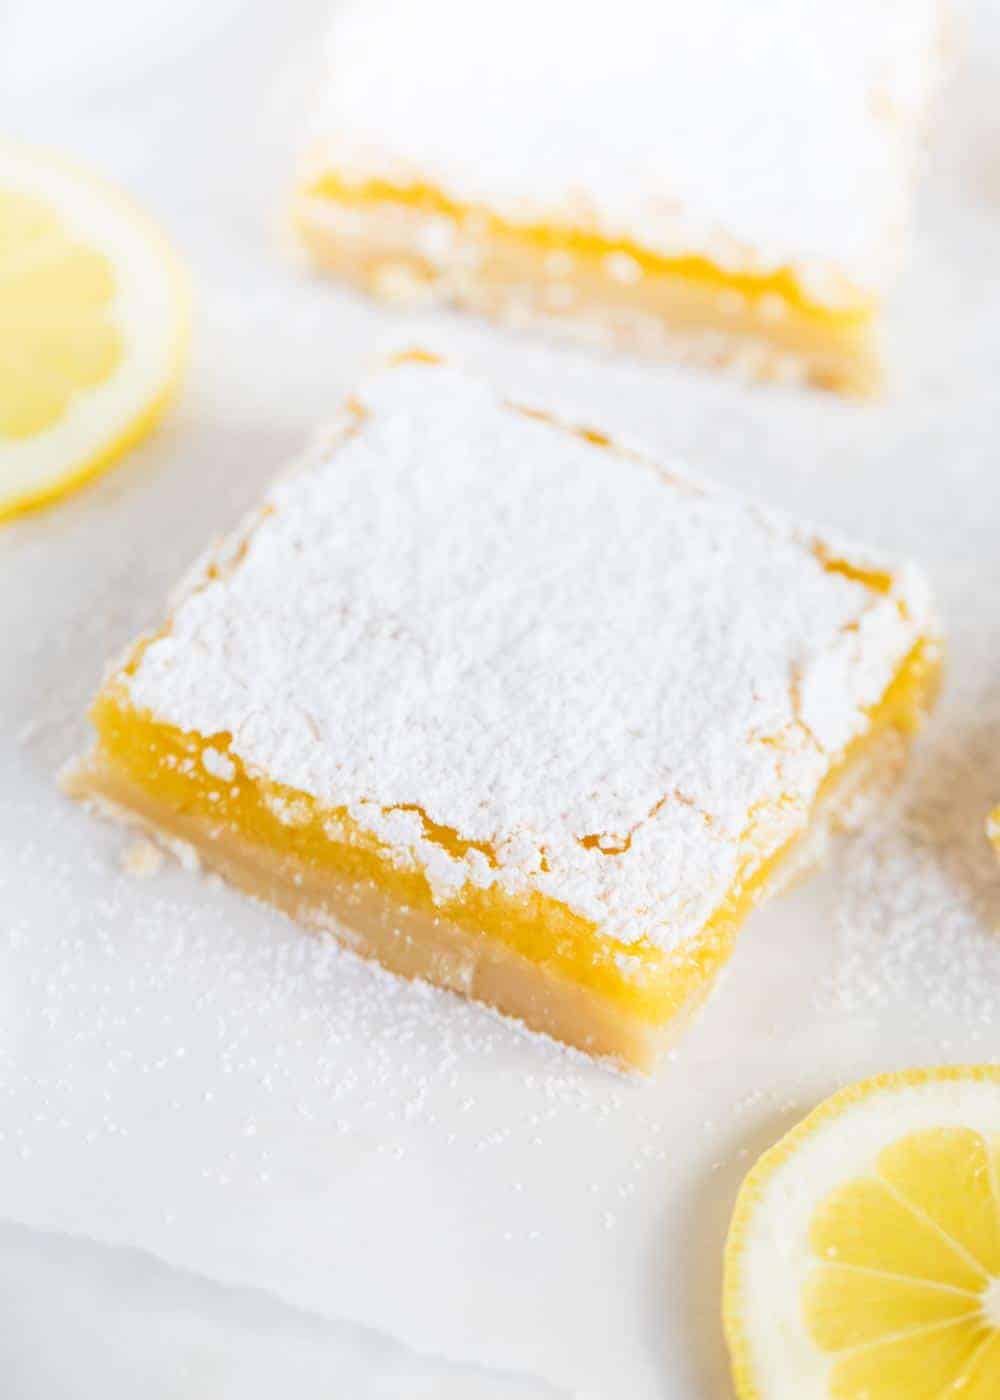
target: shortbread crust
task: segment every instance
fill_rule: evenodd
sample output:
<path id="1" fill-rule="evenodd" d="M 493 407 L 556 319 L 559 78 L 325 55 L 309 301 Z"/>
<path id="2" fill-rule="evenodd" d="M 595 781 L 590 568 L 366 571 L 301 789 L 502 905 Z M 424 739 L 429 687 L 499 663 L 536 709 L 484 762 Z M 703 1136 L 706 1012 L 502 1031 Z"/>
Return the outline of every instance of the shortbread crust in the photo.
<path id="1" fill-rule="evenodd" d="M 822 386 L 867 393 L 879 379 L 879 307 L 898 265 L 921 118 L 938 63 L 944 8 L 942 0 L 849 0 L 835 7 L 818 0 L 778 0 L 763 7 L 716 0 L 695 7 L 628 0 L 613 13 L 560 0 L 541 7 L 521 0 L 486 12 L 457 0 L 372 0 L 339 8 L 329 44 L 329 73 L 301 174 L 295 218 L 308 247 L 323 266 L 389 299 L 446 300 L 522 325 L 544 324 L 611 347 L 714 363 L 734 363 L 752 375 L 806 378 Z"/>
<path id="2" fill-rule="evenodd" d="M 680 1013 L 705 993 L 742 920 L 805 834 L 818 836 L 836 820 L 846 790 L 895 765 L 932 695 L 938 656 L 924 585 L 911 570 L 895 572 L 673 469 L 666 474 L 593 430 L 576 430 L 497 399 L 488 387 L 428 360 L 407 360 L 374 377 L 302 468 L 278 482 L 249 524 L 196 570 L 165 629 L 141 641 L 109 679 L 93 708 L 99 745 L 73 776 L 73 787 L 192 847 L 236 882 L 399 970 L 476 996 L 583 1049 L 648 1069 Z"/>

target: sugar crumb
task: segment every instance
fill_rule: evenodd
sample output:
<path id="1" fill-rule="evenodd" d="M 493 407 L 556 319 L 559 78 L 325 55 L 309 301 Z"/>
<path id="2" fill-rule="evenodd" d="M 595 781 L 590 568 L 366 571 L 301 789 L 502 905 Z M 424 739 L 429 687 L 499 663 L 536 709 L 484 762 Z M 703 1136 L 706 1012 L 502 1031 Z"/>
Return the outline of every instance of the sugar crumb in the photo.
<path id="1" fill-rule="evenodd" d="M 121 859 L 121 867 L 124 872 L 134 878 L 145 879 L 150 878 L 158 874 L 164 864 L 164 856 L 162 850 L 148 838 L 138 838 L 130 843 L 123 851 Z"/>

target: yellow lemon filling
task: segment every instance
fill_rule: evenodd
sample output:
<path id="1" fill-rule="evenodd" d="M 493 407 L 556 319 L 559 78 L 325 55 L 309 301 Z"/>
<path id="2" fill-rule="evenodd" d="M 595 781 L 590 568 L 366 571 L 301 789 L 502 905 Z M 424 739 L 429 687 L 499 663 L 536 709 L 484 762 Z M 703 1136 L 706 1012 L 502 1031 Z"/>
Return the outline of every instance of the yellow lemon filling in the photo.
<path id="1" fill-rule="evenodd" d="M 735 295 L 751 307 L 779 306 L 788 309 L 820 329 L 846 332 L 866 326 L 873 318 L 876 308 L 872 299 L 855 293 L 845 304 L 829 305 L 811 296 L 794 270 L 788 267 L 760 273 L 730 271 L 701 254 L 670 256 L 650 250 L 629 239 L 612 239 L 584 229 L 547 223 L 512 223 L 484 207 L 462 204 L 426 184 L 397 185 L 380 179 L 354 184 L 328 172 L 307 186 L 305 195 L 360 209 L 375 209 L 383 205 L 446 218 L 488 240 L 500 241 L 539 258 L 552 254 L 564 254 L 582 265 L 604 272 L 624 262 L 631 276 L 675 279 L 710 293 Z"/>
<path id="2" fill-rule="evenodd" d="M 751 838 L 772 813 L 758 812 L 745 843 L 748 853 L 730 890 L 700 934 L 672 953 L 663 952 L 651 939 L 626 945 L 603 936 L 593 923 L 538 892 L 519 897 L 467 883 L 456 896 L 436 903 L 425 872 L 363 829 L 343 810 L 323 809 L 308 795 L 249 772 L 230 749 L 230 734 L 200 735 L 162 724 L 131 707 L 121 681 L 112 680 L 95 702 L 92 715 L 99 739 L 99 760 L 147 796 L 154 810 L 181 813 L 214 833 L 226 832 L 251 847 L 287 858 L 294 868 L 374 887 L 397 906 L 447 920 L 476 937 L 495 940 L 538 965 L 593 992 L 638 1020 L 654 1026 L 666 1021 L 707 984 L 730 953 L 736 931 L 808 823 L 797 824 L 794 836 L 763 852 Z M 828 791 L 889 730 L 911 732 L 931 702 L 938 670 L 937 647 L 928 642 L 915 646 L 879 704 L 871 710 L 868 727 L 832 767 L 815 801 L 819 805 Z M 434 823 L 421 813 L 425 837 L 458 857 L 471 847 L 458 833 Z M 489 847 L 476 846 L 492 862 Z M 141 646 L 129 666 L 138 664 Z"/>

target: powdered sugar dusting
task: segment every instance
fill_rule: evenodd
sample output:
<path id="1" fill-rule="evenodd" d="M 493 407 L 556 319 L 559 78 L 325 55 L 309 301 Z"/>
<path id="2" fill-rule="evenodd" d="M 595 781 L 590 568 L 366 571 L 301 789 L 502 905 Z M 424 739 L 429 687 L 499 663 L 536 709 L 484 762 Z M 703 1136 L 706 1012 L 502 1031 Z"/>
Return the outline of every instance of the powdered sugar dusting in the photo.
<path id="1" fill-rule="evenodd" d="M 823 564 L 833 548 L 783 520 L 672 468 L 670 473 L 499 400 L 487 385 L 442 365 L 405 362 L 376 375 L 361 391 L 348 424 L 320 444 L 302 469 L 278 482 L 246 532 L 232 538 L 193 580 L 166 633 L 146 649 L 127 685 L 133 704 L 184 730 L 231 736 L 231 751 L 253 770 L 339 809 L 426 870 L 441 899 L 467 882 L 556 897 L 623 942 L 650 936 L 668 947 L 698 930 L 732 881 L 752 812 L 782 798 L 785 836 L 799 824 L 831 760 L 861 728 L 904 656 L 929 626 L 924 585 L 905 571 L 885 594 Z M 457 834 L 459 850 L 434 839 L 434 824 Z"/>
<path id="2" fill-rule="evenodd" d="M 761 6 L 738 0 L 705 0 L 698 4 L 625 0 L 613 9 L 558 0 L 515 0 L 486 8 L 459 0 L 366 0 L 339 8 L 330 39 L 330 69 L 310 168 L 360 182 L 379 178 L 399 186 L 431 186 L 455 201 L 497 211 L 512 222 L 544 222 L 580 227 L 668 254 L 703 253 L 729 269 L 768 270 L 794 265 L 815 300 L 836 303 L 852 288 L 876 292 L 896 260 L 920 115 L 932 77 L 943 5 L 937 0 L 772 0 Z"/>
<path id="3" fill-rule="evenodd" d="M 1000 1016 L 1000 865 L 984 831 L 986 816 L 1000 791 L 1000 755 L 995 718 L 1000 709 L 1000 690 L 994 677 L 995 657 L 984 657 L 981 670 L 969 662 L 969 652 L 953 705 L 953 723 L 926 749 L 910 783 L 883 820 L 843 850 L 840 873 L 834 994 L 838 1004 L 852 1011 L 870 1011 L 899 1006 L 918 1016 L 929 1011 L 953 1016 L 968 1025 L 995 1025 Z"/>

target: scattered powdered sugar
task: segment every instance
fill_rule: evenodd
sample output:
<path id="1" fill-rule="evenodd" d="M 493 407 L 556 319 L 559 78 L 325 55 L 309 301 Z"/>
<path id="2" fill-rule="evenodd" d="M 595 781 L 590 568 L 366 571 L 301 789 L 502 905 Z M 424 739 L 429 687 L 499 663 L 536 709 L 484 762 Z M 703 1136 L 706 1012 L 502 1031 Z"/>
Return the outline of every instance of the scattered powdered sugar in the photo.
<path id="1" fill-rule="evenodd" d="M 497 212 L 512 222 L 570 225 L 667 254 L 702 253 L 728 268 L 755 271 L 794 266 L 817 301 L 836 302 L 855 288 L 877 290 L 896 260 L 920 118 L 935 70 L 943 9 L 942 0 L 767 0 L 703 0 L 698 4 L 625 0 L 613 9 L 571 0 L 514 0 L 489 8 L 459 0 L 368 0 L 339 7 L 330 40 L 329 74 L 306 178 L 330 171 L 351 182 L 386 181 L 398 187 L 434 188 L 455 202 Z M 626 279 L 636 270 L 619 260 L 611 272 Z"/>
<path id="2" fill-rule="evenodd" d="M 201 754 L 201 763 L 208 773 L 227 783 L 231 783 L 236 775 L 236 768 L 231 758 L 224 752 L 211 746 L 206 746 Z"/>
<path id="3" fill-rule="evenodd" d="M 420 1116 L 426 1121 L 460 1089 L 469 1133 L 484 1131 L 476 1150 L 500 1146 L 514 1129 L 499 1130 L 485 1100 L 487 1132 L 476 1124 L 479 1104 L 469 1090 L 501 1053 L 522 1054 L 521 1083 L 531 1105 L 530 1123 L 541 1136 L 561 1113 L 605 1116 L 620 1111 L 639 1090 L 634 1081 L 491 1010 L 418 981 L 409 983 L 350 953 L 329 937 L 305 937 L 295 924 L 270 910 L 248 915 L 240 929 L 224 916 L 226 907 L 241 899 L 220 885 L 200 884 L 196 898 L 171 874 L 140 893 L 133 884 L 156 849 L 143 841 L 128 845 L 118 869 L 98 859 L 89 878 L 65 863 L 51 845 L 29 836 L 7 851 L 27 902 L 43 890 L 59 915 L 41 946 L 18 920 L 0 930 L 0 953 L 32 993 L 38 1022 L 58 1038 L 62 1054 L 40 1060 L 35 1086 L 41 1121 L 55 1113 L 72 1082 L 64 1057 L 100 1057 L 109 1105 L 192 1054 L 200 1083 L 217 1086 L 202 1095 L 209 1114 L 221 1079 L 245 1080 L 261 1104 L 281 1104 L 283 1113 L 313 1121 L 320 1114 L 325 1128 L 344 1135 L 362 1131 L 369 1119 L 378 1124 L 386 1152 L 400 1151 L 393 1130 Z M 79 816 L 63 810 L 50 825 L 58 841 L 68 835 Z M 229 1144 L 230 1158 L 246 1162 L 248 1147 Z M 8 1083 L 0 1072 L 0 1096 L 26 1087 Z M 287 1033 L 274 1040 L 267 1031 L 283 1024 Z M 189 1100 L 177 1110 L 193 1111 Z"/>
<path id="4" fill-rule="evenodd" d="M 163 854 L 160 848 L 149 839 L 139 838 L 128 845 L 122 853 L 122 869 L 128 874 L 141 879 L 149 878 L 159 873 L 163 864 Z"/>
<path id="5" fill-rule="evenodd" d="M 205 735 L 230 735 L 230 749 L 248 768 L 350 815 L 428 875 L 439 898 L 467 883 L 550 894 L 624 942 L 650 936 L 668 946 L 697 931 L 730 886 L 753 812 L 781 801 L 786 836 L 801 824 L 828 765 L 857 732 L 914 642 L 930 628 L 926 587 L 911 569 L 899 571 L 885 595 L 859 582 L 836 562 L 856 555 L 673 468 L 669 472 L 499 399 L 487 384 L 438 364 L 405 362 L 389 367 L 362 388 L 349 425 L 270 491 L 263 509 L 194 573 L 167 630 L 147 647 L 126 685 L 133 703 L 167 723 Z M 216 745 L 203 760 L 222 778 L 232 762 Z"/>
<path id="6" fill-rule="evenodd" d="M 957 692 L 941 717 L 940 734 L 930 733 L 921 748 L 910 781 L 880 821 L 845 846 L 840 859 L 833 994 L 840 1007 L 859 1012 L 898 1007 L 917 1017 L 929 1011 L 953 1016 L 967 1025 L 993 1025 L 1000 1016 L 1000 861 L 986 836 L 987 815 L 1000 798 L 1000 684 L 995 677 L 995 657 L 986 657 L 977 670 L 974 651 L 965 652 L 966 669 L 955 678 Z"/>

